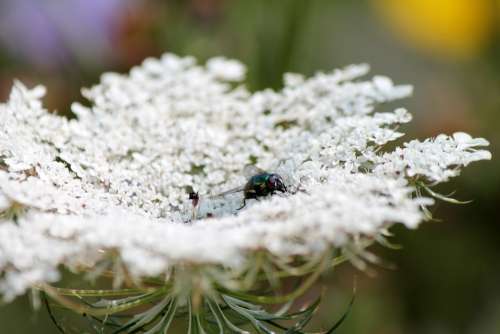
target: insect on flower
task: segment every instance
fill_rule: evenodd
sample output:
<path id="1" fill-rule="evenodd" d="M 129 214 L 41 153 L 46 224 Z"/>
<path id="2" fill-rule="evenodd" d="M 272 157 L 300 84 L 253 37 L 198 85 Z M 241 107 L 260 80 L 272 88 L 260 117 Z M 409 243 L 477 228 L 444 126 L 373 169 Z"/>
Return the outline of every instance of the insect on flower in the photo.
<path id="1" fill-rule="evenodd" d="M 247 199 L 259 199 L 260 197 L 264 197 L 268 195 L 272 195 L 278 191 L 284 193 L 288 192 L 282 177 L 278 174 L 264 171 L 253 165 L 247 165 L 242 173 L 249 179 L 245 185 L 235 188 L 229 190 L 216 195 L 214 197 L 224 196 L 230 194 L 243 191 L 244 195 L 243 203 L 239 210 L 245 207 Z"/>
<path id="2" fill-rule="evenodd" d="M 186 190 L 188 194 L 188 198 L 191 202 L 193 211 L 192 210 L 192 215 L 191 219 L 196 221 L 197 215 L 198 206 L 200 202 L 200 197 L 198 192 L 194 191 L 194 189 L 193 188 L 189 186 Z"/>
<path id="3" fill-rule="evenodd" d="M 190 200 L 191 200 L 193 207 L 196 207 L 198 205 L 199 201 L 199 196 L 198 192 L 197 192 L 192 191 L 188 193 L 189 199 Z"/>

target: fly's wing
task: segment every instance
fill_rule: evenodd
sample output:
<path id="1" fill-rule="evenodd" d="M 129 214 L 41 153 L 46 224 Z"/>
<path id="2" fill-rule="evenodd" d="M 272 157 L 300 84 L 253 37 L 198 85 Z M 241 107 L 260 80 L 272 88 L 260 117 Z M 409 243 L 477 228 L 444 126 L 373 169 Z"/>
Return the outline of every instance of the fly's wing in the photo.
<path id="1" fill-rule="evenodd" d="M 243 174 L 245 178 L 249 179 L 253 176 L 260 174 L 265 173 L 265 171 L 261 169 L 254 165 L 246 165 L 243 170 Z"/>
<path id="2" fill-rule="evenodd" d="M 265 172 L 263 170 L 254 165 L 246 165 L 243 170 L 242 172 L 245 178 L 248 180 L 253 176 L 260 174 Z M 243 185 L 238 187 L 210 196 L 211 198 L 220 197 L 222 197 L 231 194 L 244 191 L 245 189 L 245 185 Z"/>
<path id="3" fill-rule="evenodd" d="M 239 192 L 244 191 L 245 185 L 234 188 L 228 190 L 214 195 L 210 196 L 210 198 L 222 197 L 227 195 Z"/>

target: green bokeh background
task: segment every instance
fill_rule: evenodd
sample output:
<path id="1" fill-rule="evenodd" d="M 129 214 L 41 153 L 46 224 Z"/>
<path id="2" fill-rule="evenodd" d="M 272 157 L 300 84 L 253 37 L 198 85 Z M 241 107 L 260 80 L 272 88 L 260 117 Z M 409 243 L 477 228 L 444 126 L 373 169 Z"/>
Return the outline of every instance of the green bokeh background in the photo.
<path id="1" fill-rule="evenodd" d="M 198 0 L 194 1 L 140 1 L 138 6 L 124 12 L 113 40 L 114 54 L 106 59 L 88 59 L 76 57 L 67 63 L 42 66 L 25 57 L 19 57 L 8 47 L 0 44 L 0 100 L 6 100 L 13 78 L 19 78 L 29 84 L 41 83 L 48 86 L 47 107 L 68 116 L 71 101 L 83 101 L 78 90 L 97 82 L 101 71 L 125 71 L 146 56 L 157 56 L 166 51 L 198 57 L 201 61 L 217 55 L 240 59 L 248 65 L 248 85 L 251 89 L 280 88 L 282 73 L 290 71 L 309 75 L 354 63 L 366 62 L 372 65 L 372 74 L 385 74 L 398 83 L 409 83 L 415 86 L 415 96 L 401 102 L 414 116 L 414 121 L 406 128 L 407 138 L 421 138 L 462 130 L 491 141 L 492 161 L 474 164 L 466 168 L 460 177 L 441 188 L 444 193 L 455 190 L 457 199 L 474 199 L 471 204 L 461 206 L 439 203 L 432 213 L 443 222 L 429 222 L 412 231 L 399 227 L 394 228 L 395 241 L 405 247 L 401 250 L 376 249 L 376 254 L 397 267 L 393 269 L 375 268 L 373 276 L 360 272 L 346 265 L 321 278 L 328 286 L 320 312 L 312 324 L 315 329 L 325 328 L 342 314 L 351 296 L 354 276 L 357 282 L 356 301 L 350 315 L 337 333 L 411 333 L 500 333 L 500 221 L 498 211 L 500 203 L 500 165 L 497 159 L 500 135 L 500 9 L 494 13 L 488 36 L 474 54 L 465 58 L 439 55 L 419 45 L 415 45 L 380 13 L 375 1 L 317 0 L 263 0 L 245 1 Z M 24 297 L 0 308 L 0 333 L 57 333 L 44 310 L 32 312 L 28 297 Z M 483 0 L 496 9 L 494 1 Z M 39 1 L 41 9 L 46 1 Z"/>

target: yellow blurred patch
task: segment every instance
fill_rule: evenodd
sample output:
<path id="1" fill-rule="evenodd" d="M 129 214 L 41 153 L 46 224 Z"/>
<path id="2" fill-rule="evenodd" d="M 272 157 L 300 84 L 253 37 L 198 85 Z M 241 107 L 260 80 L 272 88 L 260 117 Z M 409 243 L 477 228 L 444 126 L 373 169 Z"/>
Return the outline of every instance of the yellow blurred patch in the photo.
<path id="1" fill-rule="evenodd" d="M 475 57 L 487 43 L 493 30 L 495 10 L 493 0 L 372 0 L 378 12 L 384 21 L 388 23 L 403 40 L 413 46 L 429 52 L 437 56 L 457 58 L 461 59 Z"/>

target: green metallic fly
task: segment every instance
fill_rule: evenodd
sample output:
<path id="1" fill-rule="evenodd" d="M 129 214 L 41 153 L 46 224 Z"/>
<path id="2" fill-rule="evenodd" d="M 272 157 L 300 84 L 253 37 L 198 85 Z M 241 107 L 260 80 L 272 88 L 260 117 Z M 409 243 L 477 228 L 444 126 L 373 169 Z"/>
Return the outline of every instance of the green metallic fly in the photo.
<path id="1" fill-rule="evenodd" d="M 278 191 L 284 193 L 288 192 L 282 177 L 279 174 L 266 172 L 253 165 L 247 165 L 243 172 L 248 179 L 245 185 L 223 192 L 214 196 L 214 197 L 218 197 L 242 191 L 244 194 L 243 205 L 238 210 L 245 208 L 247 199 L 258 199 L 265 196 L 274 194 Z"/>

